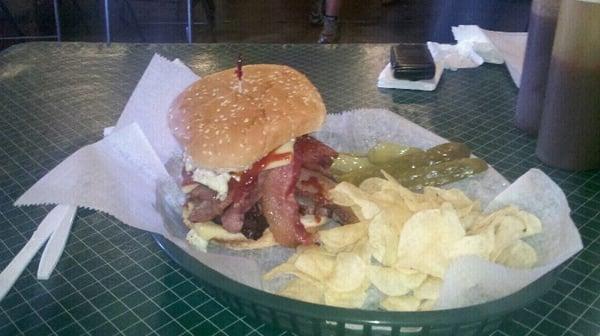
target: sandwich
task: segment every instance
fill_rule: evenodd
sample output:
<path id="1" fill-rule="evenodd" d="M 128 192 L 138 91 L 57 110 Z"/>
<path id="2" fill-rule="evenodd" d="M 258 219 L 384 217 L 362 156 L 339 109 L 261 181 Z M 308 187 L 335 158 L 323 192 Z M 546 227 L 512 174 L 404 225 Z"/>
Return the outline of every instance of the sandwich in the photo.
<path id="1" fill-rule="evenodd" d="M 333 216 L 342 221 L 347 220 L 351 212 L 327 201 L 327 191 L 336 185 L 328 170 L 338 152 L 309 135 L 321 127 L 326 113 L 325 106 L 317 89 L 303 74 L 287 66 L 261 64 L 244 66 L 244 78 L 239 81 L 233 68 L 203 77 L 184 90 L 173 102 L 168 116 L 169 128 L 184 150 L 181 187 L 186 196 L 182 211 L 184 223 L 189 227 L 188 241 L 204 251 L 209 240 L 236 249 L 260 248 L 275 245 L 290 247 L 313 243 L 313 230 Z"/>

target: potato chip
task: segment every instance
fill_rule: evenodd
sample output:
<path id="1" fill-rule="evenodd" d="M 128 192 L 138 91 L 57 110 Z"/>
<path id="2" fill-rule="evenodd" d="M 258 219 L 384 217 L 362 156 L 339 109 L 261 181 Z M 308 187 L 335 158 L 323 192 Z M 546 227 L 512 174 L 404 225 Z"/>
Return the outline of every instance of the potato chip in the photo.
<path id="1" fill-rule="evenodd" d="M 318 304 L 324 302 L 323 289 L 316 287 L 310 282 L 303 279 L 295 279 L 291 281 L 281 290 L 277 293 L 280 295 L 299 300 Z"/>
<path id="2" fill-rule="evenodd" d="M 459 218 L 463 218 L 473 211 L 479 211 L 479 202 L 473 201 L 466 196 L 461 190 L 455 189 L 444 189 L 433 187 L 425 187 L 422 194 L 432 197 L 433 199 L 437 199 L 437 203 L 441 204 L 445 202 L 450 202 L 456 210 L 458 214 Z"/>
<path id="3" fill-rule="evenodd" d="M 289 274 L 296 270 L 294 263 L 298 258 L 299 254 L 295 253 L 289 257 L 287 261 L 275 267 L 262 276 L 264 280 L 269 281 L 274 279 L 280 276 L 285 274 Z M 297 247 L 297 251 L 303 248 L 307 248 L 301 245 L 301 246 Z"/>
<path id="4" fill-rule="evenodd" d="M 312 284 L 312 286 L 319 288 L 324 288 L 324 285 L 321 280 L 315 278 L 308 274 L 302 272 L 297 269 L 293 264 L 289 263 L 284 263 L 279 265 L 262 276 L 265 281 L 270 281 L 281 276 L 292 275 L 296 277 Z"/>
<path id="5" fill-rule="evenodd" d="M 462 256 L 472 255 L 481 257 L 485 260 L 489 260 L 490 255 L 494 248 L 495 244 L 494 237 L 490 235 L 486 234 L 480 234 L 478 235 L 466 236 L 457 241 L 449 248 L 448 255 L 450 259 Z"/>
<path id="6" fill-rule="evenodd" d="M 384 309 L 390 311 L 415 311 L 419 308 L 421 304 L 421 300 L 411 295 L 406 295 L 402 296 L 390 296 L 386 298 L 380 302 L 380 306 Z"/>
<path id="7" fill-rule="evenodd" d="M 380 208 L 378 204 L 372 201 L 367 193 L 361 190 L 357 187 L 347 182 L 342 182 L 329 191 L 329 197 L 337 204 L 344 206 L 359 206 L 359 211 L 355 212 L 360 218 L 369 219 L 373 218 L 376 214 L 380 212 Z"/>
<path id="8" fill-rule="evenodd" d="M 396 204 L 398 205 L 383 208 L 382 211 L 386 217 L 390 218 L 390 220 L 398 235 L 400 233 L 403 227 L 406 222 L 414 213 L 408 209 L 408 207 L 403 203 Z"/>
<path id="9" fill-rule="evenodd" d="M 370 264 L 372 255 L 371 248 L 369 242 L 368 237 L 365 236 L 354 245 L 351 251 L 352 252 L 356 253 L 366 264 Z"/>
<path id="10" fill-rule="evenodd" d="M 394 225 L 393 219 L 388 212 L 382 212 L 373 218 L 368 228 L 369 242 L 371 249 L 373 258 L 374 258 L 382 264 L 386 266 L 392 266 L 396 261 L 399 235 Z"/>
<path id="11" fill-rule="evenodd" d="M 342 206 L 351 206 L 356 205 L 356 201 L 349 195 L 351 195 L 356 193 L 352 187 L 356 187 L 349 183 L 345 182 L 341 182 L 333 188 L 328 191 L 328 198 L 336 204 Z"/>
<path id="12" fill-rule="evenodd" d="M 517 240 L 511 245 L 505 248 L 498 256 L 494 261 L 505 265 L 509 267 L 520 268 L 531 268 L 536 264 L 537 260 L 537 254 L 535 250 L 530 245 L 525 242 L 521 240 Z"/>
<path id="13" fill-rule="evenodd" d="M 496 260 L 501 253 L 507 248 L 519 240 L 520 236 L 520 231 L 519 226 L 511 225 L 516 223 L 508 220 L 506 225 L 500 226 L 498 232 L 495 237 L 494 248 L 490 254 L 490 260 Z"/>
<path id="14" fill-rule="evenodd" d="M 366 278 L 366 272 L 367 266 L 364 260 L 355 253 L 341 252 L 336 257 L 334 270 L 330 277 L 327 279 L 326 284 L 329 289 L 339 292 L 347 292 L 354 291 L 362 285 Z"/>
<path id="15" fill-rule="evenodd" d="M 429 277 L 425 274 L 416 270 L 412 269 L 397 267 L 395 265 L 394 269 L 400 273 L 404 275 L 404 282 L 410 289 L 414 289 L 418 287 Z"/>
<path id="16" fill-rule="evenodd" d="M 331 275 L 334 270 L 336 258 L 332 255 L 315 246 L 304 250 L 299 254 L 293 264 L 298 270 L 320 281 L 323 281 Z"/>
<path id="17" fill-rule="evenodd" d="M 415 271 L 370 265 L 368 268 L 368 277 L 372 284 L 383 293 L 390 296 L 401 296 L 407 294 L 411 289 L 416 288 L 424 281 L 427 275 Z"/>
<path id="18" fill-rule="evenodd" d="M 411 212 L 416 212 L 428 209 L 438 208 L 439 204 L 426 195 L 417 193 L 414 193 L 400 184 L 390 175 L 384 171 L 382 172 L 386 179 L 389 183 L 384 185 L 385 186 L 384 190 L 398 198 L 402 199 L 407 207 Z"/>
<path id="19" fill-rule="evenodd" d="M 521 227 L 520 238 L 529 236 L 541 232 L 542 227 L 541 223 L 537 217 L 523 210 L 511 205 L 496 211 L 482 218 L 475 224 L 471 230 L 474 234 L 490 228 L 495 230 L 500 226 L 515 224 Z"/>
<path id="20" fill-rule="evenodd" d="M 508 206 L 493 213 L 483 218 L 474 226 L 473 233 L 483 233 L 494 237 L 494 248 L 490 255 L 491 260 L 495 260 L 506 248 L 521 238 L 526 237 L 541 231 L 541 222 L 534 216 L 514 206 Z"/>
<path id="21" fill-rule="evenodd" d="M 470 213 L 463 217 L 459 217 L 462 225 L 465 230 L 470 233 L 470 231 L 474 224 L 480 219 L 481 215 L 481 214 L 480 210 L 472 210 Z"/>
<path id="22" fill-rule="evenodd" d="M 276 278 L 286 274 L 290 274 L 297 271 L 296 267 L 291 263 L 287 262 L 280 264 L 275 267 L 265 274 L 263 275 L 263 279 L 267 281 L 270 281 Z"/>
<path id="23" fill-rule="evenodd" d="M 340 292 L 333 289 L 329 288 L 324 291 L 324 298 L 325 304 L 333 306 L 349 308 L 358 308 L 362 307 L 367 297 L 366 291 L 370 284 L 366 281 L 356 289 L 352 291 L 346 292 Z"/>
<path id="24" fill-rule="evenodd" d="M 367 220 L 363 215 L 361 211 L 361 207 L 357 205 L 354 205 L 350 207 L 353 213 L 358 219 L 358 221 L 363 221 Z"/>
<path id="25" fill-rule="evenodd" d="M 359 188 L 363 191 L 369 194 L 371 194 L 384 190 L 390 183 L 388 180 L 377 177 L 371 177 L 373 178 L 369 178 L 365 179 L 361 184 L 360 182 Z"/>
<path id="26" fill-rule="evenodd" d="M 443 280 L 439 278 L 430 276 L 417 288 L 413 290 L 413 295 L 420 299 L 433 300 L 435 301 L 439 297 L 439 293 L 443 284 Z"/>
<path id="27" fill-rule="evenodd" d="M 542 224 L 538 217 L 524 210 L 520 210 L 518 213 L 518 217 L 525 223 L 525 234 L 521 237 L 526 237 L 542 232 Z"/>
<path id="28" fill-rule="evenodd" d="M 360 184 L 359 188 L 367 193 L 379 202 L 386 202 L 392 204 L 404 204 L 403 198 L 413 192 L 401 186 L 397 181 L 379 178 L 375 177 L 376 178 L 370 178 L 364 181 Z"/>
<path id="29" fill-rule="evenodd" d="M 456 242 L 465 236 L 465 232 L 461 225 L 457 215 L 449 203 L 444 203 L 441 209 L 424 210 L 413 215 L 405 224 L 400 236 L 398 247 L 398 267 L 412 268 L 433 276 L 442 277 L 450 260 L 448 256 L 450 247 Z"/>
<path id="30" fill-rule="evenodd" d="M 368 222 L 360 222 L 358 223 L 345 225 L 326 230 L 322 230 L 318 232 L 318 238 L 326 250 L 333 253 L 337 252 L 346 251 L 352 248 L 355 243 L 367 236 Z"/>

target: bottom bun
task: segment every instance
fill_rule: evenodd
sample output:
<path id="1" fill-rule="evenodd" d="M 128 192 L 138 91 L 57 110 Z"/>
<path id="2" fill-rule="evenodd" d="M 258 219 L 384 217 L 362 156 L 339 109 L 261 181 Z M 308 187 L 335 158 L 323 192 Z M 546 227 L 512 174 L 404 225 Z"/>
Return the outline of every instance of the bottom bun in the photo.
<path id="1" fill-rule="evenodd" d="M 226 230 L 221 226 L 211 221 L 203 222 L 191 222 L 188 218 L 190 211 L 187 206 L 183 208 L 183 219 L 184 223 L 190 230 L 187 235 L 186 239 L 190 244 L 206 253 L 209 241 L 234 250 L 245 250 L 266 248 L 278 245 L 268 227 L 264 232 L 262 236 L 257 240 L 248 239 L 241 233 L 232 233 Z M 318 231 L 319 227 L 330 220 L 325 217 L 316 220 L 313 216 L 303 216 L 301 222 L 307 231 L 313 233 Z"/>
<path id="2" fill-rule="evenodd" d="M 186 238 L 189 243 L 199 249 L 206 252 L 209 241 L 236 250 L 240 250 L 259 249 L 269 247 L 276 246 L 277 244 L 271 232 L 268 228 L 264 231 L 262 236 L 257 240 L 248 239 L 241 233 L 233 233 L 226 231 L 221 225 L 215 224 L 213 221 L 193 223 L 189 221 L 187 207 L 184 207 L 183 216 L 183 220 L 186 226 L 190 228 Z"/>

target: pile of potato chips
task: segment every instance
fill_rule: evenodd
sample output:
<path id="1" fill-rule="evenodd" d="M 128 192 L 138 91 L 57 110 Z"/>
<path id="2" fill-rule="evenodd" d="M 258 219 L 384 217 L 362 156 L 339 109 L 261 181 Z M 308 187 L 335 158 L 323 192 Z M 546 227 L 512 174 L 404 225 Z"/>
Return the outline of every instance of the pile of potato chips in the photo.
<path id="1" fill-rule="evenodd" d="M 521 238 L 541 232 L 541 223 L 537 217 L 513 206 L 509 206 L 489 214 L 482 214 L 478 201 L 472 201 L 458 189 L 446 190 L 427 186 L 422 193 L 415 193 L 398 184 L 392 177 L 386 175 L 386 179 L 372 178 L 365 180 L 359 187 L 343 182 L 330 191 L 330 196 L 335 203 L 352 208 L 361 222 L 319 231 L 320 246 L 301 246 L 289 260 L 273 269 L 264 276 L 267 281 L 286 274 L 294 277 L 277 294 L 305 301 L 343 307 L 359 308 L 365 305 L 368 294 L 377 297 L 379 307 L 386 310 L 403 311 L 429 310 L 433 308 L 440 292 L 445 271 L 452 259 L 462 256 L 472 255 L 511 267 L 520 268 L 532 267 L 537 261 L 536 251 Z"/>

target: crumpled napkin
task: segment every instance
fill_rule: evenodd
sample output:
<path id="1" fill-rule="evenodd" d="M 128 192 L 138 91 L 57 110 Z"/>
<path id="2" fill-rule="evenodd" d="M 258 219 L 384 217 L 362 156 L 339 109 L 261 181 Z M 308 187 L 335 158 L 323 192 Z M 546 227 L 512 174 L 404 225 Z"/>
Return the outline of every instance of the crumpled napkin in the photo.
<path id="1" fill-rule="evenodd" d="M 480 27 L 473 25 L 460 25 L 451 28 L 455 39 L 459 44 L 462 43 L 468 46 L 481 57 L 485 62 L 497 64 L 501 64 L 505 61 L 502 56 Z"/>
<path id="2" fill-rule="evenodd" d="M 479 66 L 484 63 L 484 59 L 473 50 L 470 43 L 466 42 L 460 42 L 454 45 L 448 44 L 442 44 L 434 42 L 428 42 L 428 45 L 433 54 L 435 54 L 437 59 L 442 63 L 445 69 L 456 70 L 464 68 L 474 68 Z"/>

